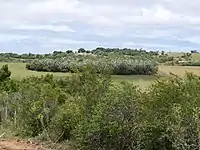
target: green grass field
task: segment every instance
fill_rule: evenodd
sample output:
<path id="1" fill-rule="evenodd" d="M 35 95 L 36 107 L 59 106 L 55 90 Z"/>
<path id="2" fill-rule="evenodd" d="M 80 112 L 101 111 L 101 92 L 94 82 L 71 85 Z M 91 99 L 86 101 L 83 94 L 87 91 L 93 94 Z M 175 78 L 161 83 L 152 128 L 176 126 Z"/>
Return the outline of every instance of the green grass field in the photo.
<path id="1" fill-rule="evenodd" d="M 182 52 L 176 52 L 178 53 L 172 52 L 174 53 L 166 53 L 170 56 L 177 57 L 183 56 L 185 54 Z M 192 60 L 196 61 L 200 61 L 200 53 L 193 53 L 192 56 Z"/>
<path id="2" fill-rule="evenodd" d="M 39 76 L 44 75 L 49 73 L 47 72 L 39 72 L 27 70 L 25 67 L 26 64 L 24 63 L 5 63 L 1 62 L 0 65 L 1 68 L 4 64 L 8 64 L 9 68 L 10 69 L 12 73 L 11 78 L 15 79 L 20 80 L 25 77 L 32 76 Z M 155 76 L 148 76 L 132 75 L 128 76 L 122 75 L 116 75 L 112 77 L 114 82 L 127 81 L 133 82 L 141 88 L 143 89 L 147 87 L 153 82 L 154 82 L 157 77 Z M 158 74 L 162 76 L 168 76 L 170 73 L 171 72 L 180 76 L 184 76 L 185 72 L 192 72 L 198 75 L 200 75 L 200 67 L 192 67 L 174 66 L 160 66 L 159 68 L 159 72 Z M 68 73 L 50 73 L 52 74 L 56 77 L 60 78 L 64 78 L 66 76 L 71 75 Z"/>
<path id="3" fill-rule="evenodd" d="M 0 62 L 0 66 L 1 68 L 4 64 L 8 64 L 9 70 L 10 70 L 12 74 L 11 73 L 11 78 L 15 79 L 20 80 L 25 77 L 32 76 L 39 76 L 44 75 L 49 73 L 47 72 L 41 72 L 31 71 L 26 69 L 26 64 L 24 63 L 6 63 Z M 54 77 L 64 77 L 69 74 L 65 73 L 53 73 L 52 74 L 56 76 Z"/>
<path id="4" fill-rule="evenodd" d="M 200 67 L 192 66 L 160 66 L 159 68 L 159 72 L 164 74 L 169 75 L 170 73 L 171 72 L 179 76 L 184 76 L 186 72 L 191 72 L 197 75 L 200 75 Z"/>

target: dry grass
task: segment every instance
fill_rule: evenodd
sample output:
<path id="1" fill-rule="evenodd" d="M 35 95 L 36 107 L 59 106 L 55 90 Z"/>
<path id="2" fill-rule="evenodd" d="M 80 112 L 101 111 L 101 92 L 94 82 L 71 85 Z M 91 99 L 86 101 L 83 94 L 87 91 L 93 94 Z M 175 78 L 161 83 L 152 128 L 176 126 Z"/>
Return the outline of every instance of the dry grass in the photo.
<path id="1" fill-rule="evenodd" d="M 166 53 L 170 56 L 172 56 L 176 58 L 184 55 L 184 52 L 174 52 L 172 53 Z M 192 56 L 192 60 L 196 61 L 200 61 L 200 53 L 193 53 Z"/>
<path id="2" fill-rule="evenodd" d="M 200 67 L 186 66 L 160 66 L 159 69 L 159 73 L 162 74 L 170 75 L 170 72 L 179 76 L 184 76 L 186 72 L 190 72 L 196 74 L 196 75 L 200 75 Z"/>
<path id="3" fill-rule="evenodd" d="M 196 53 L 198 54 L 192 54 L 192 60 L 199 61 L 200 61 L 200 53 Z"/>

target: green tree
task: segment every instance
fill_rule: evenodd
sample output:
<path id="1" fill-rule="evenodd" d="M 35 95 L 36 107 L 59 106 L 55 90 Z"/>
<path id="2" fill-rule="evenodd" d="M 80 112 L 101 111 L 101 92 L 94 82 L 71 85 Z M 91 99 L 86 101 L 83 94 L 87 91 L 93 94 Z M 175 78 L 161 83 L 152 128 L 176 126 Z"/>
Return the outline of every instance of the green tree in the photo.
<path id="1" fill-rule="evenodd" d="M 161 51 L 161 55 L 164 56 L 165 54 L 165 52 L 163 51 Z"/>
<path id="2" fill-rule="evenodd" d="M 9 71 L 7 63 L 5 66 L 4 64 L 0 70 L 0 81 L 4 81 L 8 79 L 10 79 L 11 73 L 11 71 Z"/>
<path id="3" fill-rule="evenodd" d="M 78 53 L 85 53 L 87 51 L 83 48 L 79 48 L 78 51 Z"/>

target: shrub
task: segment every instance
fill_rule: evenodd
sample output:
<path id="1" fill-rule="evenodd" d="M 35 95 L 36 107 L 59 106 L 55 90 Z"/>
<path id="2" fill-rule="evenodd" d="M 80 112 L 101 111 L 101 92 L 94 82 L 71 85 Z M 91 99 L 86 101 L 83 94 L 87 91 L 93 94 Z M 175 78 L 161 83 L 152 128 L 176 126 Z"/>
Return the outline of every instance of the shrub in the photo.
<path id="1" fill-rule="evenodd" d="M 161 63 L 165 63 L 170 61 L 174 61 L 174 57 L 172 56 L 160 55 L 157 59 L 158 62 Z"/>
<path id="2" fill-rule="evenodd" d="M 81 121 L 78 125 L 74 131 L 74 135 L 77 143 L 77 145 L 80 149 L 87 150 L 96 150 L 94 149 L 103 150 L 110 149 L 117 150 L 121 150 L 134 149 L 139 148 L 139 145 L 141 137 L 140 115 L 141 108 L 139 103 L 140 95 L 137 91 L 136 87 L 128 84 L 124 84 L 117 87 L 115 86 L 110 89 L 107 94 L 103 101 L 99 101 L 98 104 L 93 107 L 92 115 L 91 118 L 86 118 Z"/>
<path id="3" fill-rule="evenodd" d="M 37 85 L 30 85 L 32 86 L 23 85 L 18 92 L 13 95 L 15 100 L 14 102 L 13 100 L 13 105 L 15 108 L 17 115 L 17 128 L 21 131 L 19 132 L 25 135 L 31 136 L 35 136 L 39 134 L 48 127 L 49 124 L 51 119 L 55 112 L 58 105 L 58 100 L 59 94 L 56 89 L 54 89 L 51 85 L 43 84 L 39 84 Z"/>
<path id="4" fill-rule="evenodd" d="M 48 130 L 47 132 L 49 136 L 48 138 L 53 141 L 56 142 L 62 141 L 65 140 L 71 140 L 73 136 L 72 135 L 72 131 L 75 127 L 80 121 L 83 117 L 82 112 L 83 114 L 82 109 L 79 104 L 76 104 L 74 100 L 67 100 L 64 105 L 60 106 L 51 120 L 51 122 L 48 128 Z"/>
<path id="5" fill-rule="evenodd" d="M 189 74 L 184 78 L 180 78 L 178 77 L 162 81 L 159 81 L 153 85 L 150 89 L 147 99 L 148 101 L 145 103 L 146 107 L 144 110 L 148 109 L 147 114 L 148 125 L 146 128 L 146 138 L 142 141 L 145 141 L 145 148 L 160 149 L 199 149 L 199 132 L 200 134 L 199 125 L 199 121 L 200 97 L 199 93 L 200 87 L 200 81 L 199 77 Z"/>
<path id="6" fill-rule="evenodd" d="M 9 79 L 11 75 L 11 73 L 8 68 L 8 65 L 3 65 L 1 69 L 0 70 L 0 81 L 3 81 Z"/>
<path id="7" fill-rule="evenodd" d="M 94 72 L 96 72 L 91 66 L 87 66 L 87 67 L 83 73 L 79 74 L 75 74 L 73 75 L 69 78 L 63 79 L 58 81 L 59 86 L 63 88 L 65 92 L 63 93 L 67 94 L 67 98 L 63 99 L 60 101 L 59 106 L 55 114 L 51 120 L 50 126 L 48 128 L 49 138 L 54 141 L 56 141 L 69 140 L 74 138 L 72 131 L 79 125 L 80 121 L 90 117 L 94 106 L 104 97 L 110 84 L 110 76 L 105 74 L 98 74 Z"/>

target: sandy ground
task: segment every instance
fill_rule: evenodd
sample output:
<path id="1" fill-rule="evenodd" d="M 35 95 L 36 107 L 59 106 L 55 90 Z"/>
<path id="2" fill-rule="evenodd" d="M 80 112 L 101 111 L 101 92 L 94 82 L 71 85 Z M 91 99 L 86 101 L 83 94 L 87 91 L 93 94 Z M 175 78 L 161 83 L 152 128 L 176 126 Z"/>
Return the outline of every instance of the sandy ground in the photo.
<path id="1" fill-rule="evenodd" d="M 49 150 L 51 149 L 47 149 L 36 143 L 27 142 L 18 140 L 0 140 L 0 150 Z"/>

